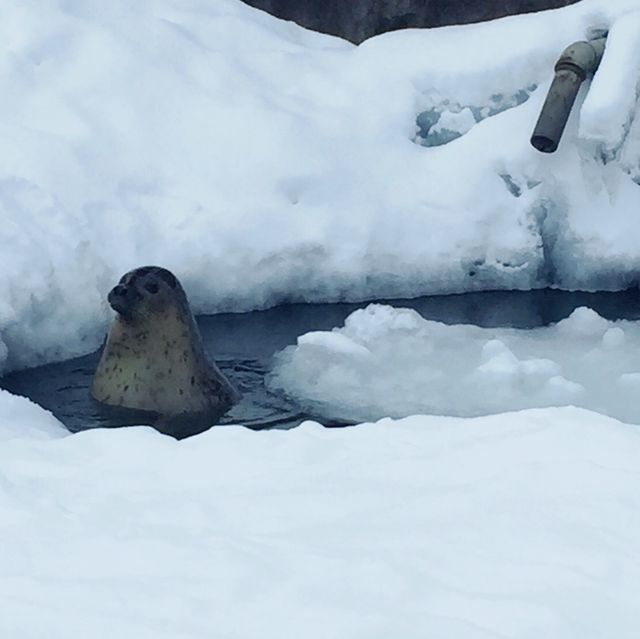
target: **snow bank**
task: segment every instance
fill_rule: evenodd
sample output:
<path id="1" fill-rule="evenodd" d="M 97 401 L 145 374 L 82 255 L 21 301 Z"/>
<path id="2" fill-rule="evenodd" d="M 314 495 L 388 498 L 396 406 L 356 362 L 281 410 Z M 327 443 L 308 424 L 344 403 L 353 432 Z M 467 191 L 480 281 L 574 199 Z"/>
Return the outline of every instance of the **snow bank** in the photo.
<path id="1" fill-rule="evenodd" d="M 279 355 L 269 383 L 319 414 L 331 419 L 359 421 L 375 419 L 385 416 L 402 417 L 413 414 L 432 414 L 470 416 L 534 407 L 578 405 L 640 425 L 640 360 L 640 323 L 628 321 L 609 322 L 588 308 L 579 308 L 568 318 L 553 326 L 530 330 L 510 329 L 489 329 L 465 325 L 447 325 L 424 319 L 414 310 L 371 305 L 351 314 L 343 327 L 329 332 L 313 332 L 300 337 L 296 346 L 289 347 Z"/>
<path id="2" fill-rule="evenodd" d="M 45 442 L 27 438 L 4 443 L 0 450 L 0 635 L 25 639 L 57 638 L 186 639 L 215 636 L 244 639 L 284 637 L 333 638 L 441 637 L 467 639 L 543 637 L 550 639 L 636 638 L 640 566 L 638 561 L 640 437 L 637 429 L 580 409 L 554 409 L 470 420 L 418 417 L 331 431 L 310 423 L 292 431 L 253 432 L 238 428 L 217 428 L 180 444 L 147 428 L 88 432 Z"/>
<path id="3" fill-rule="evenodd" d="M 69 432 L 52 414 L 24 397 L 15 396 L 6 391 L 0 389 L 0 443 L 4 446 L 11 439 L 49 439 L 67 436 Z"/>
<path id="4" fill-rule="evenodd" d="M 636 0 L 586 0 L 566 9 L 503 19 L 485 24 L 390 33 L 356 46 L 279 21 L 236 0 L 138 0 L 68 2 L 5 0 L 0 7 L 0 138 L 0 239 L 3 249 L 0 273 L 0 362 L 8 369 L 87 352 L 98 346 L 108 318 L 104 294 L 124 271 L 145 263 L 160 263 L 181 276 L 198 312 L 262 308 L 287 300 L 355 300 L 494 288 L 527 288 L 552 284 L 568 287 L 619 289 L 639 280 L 640 135 L 630 64 L 618 65 L 637 59 Z M 578 112 L 556 157 L 540 156 L 527 144 L 558 54 L 566 45 L 596 29 L 612 29 L 608 52 L 591 92 L 583 123 L 590 138 L 579 137 Z M 594 141 L 596 134 L 614 143 L 615 153 L 605 166 Z"/>

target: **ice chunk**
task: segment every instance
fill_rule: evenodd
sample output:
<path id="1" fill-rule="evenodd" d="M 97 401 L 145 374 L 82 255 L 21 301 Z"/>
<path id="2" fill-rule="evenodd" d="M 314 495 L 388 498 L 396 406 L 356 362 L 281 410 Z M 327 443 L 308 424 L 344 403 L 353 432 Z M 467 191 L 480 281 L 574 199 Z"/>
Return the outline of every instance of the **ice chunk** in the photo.
<path id="1" fill-rule="evenodd" d="M 357 356 L 368 356 L 372 353 L 365 347 L 361 346 L 345 335 L 337 332 L 310 332 L 298 338 L 297 342 L 299 346 L 310 346 L 336 354 L 341 354 Z"/>
<path id="2" fill-rule="evenodd" d="M 573 336 L 583 336 L 589 338 L 602 337 L 610 327 L 610 323 L 593 310 L 586 307 L 581 307 L 574 310 L 568 318 L 559 322 L 556 329 L 559 333 L 563 333 Z"/>
<path id="3" fill-rule="evenodd" d="M 625 334 L 623 329 L 619 327 L 613 327 L 608 329 L 607 329 L 602 338 L 602 343 L 605 348 L 611 349 L 615 349 L 620 347 L 624 345 L 625 341 Z"/>
<path id="4" fill-rule="evenodd" d="M 487 329 L 464 325 L 450 326 L 423 319 L 414 311 L 373 304 L 348 316 L 344 327 L 325 334 L 326 342 L 316 333 L 312 333 L 313 353 L 304 335 L 297 346 L 287 349 L 279 355 L 270 383 L 331 419 L 371 420 L 387 415 L 400 416 L 422 413 L 469 416 L 524 408 L 576 404 L 640 424 L 640 404 L 637 400 L 637 364 L 640 351 L 640 322 L 609 322 L 589 308 L 579 308 L 569 317 L 553 326 L 531 330 Z M 356 341 L 360 349 L 336 348 L 336 334 Z M 360 348 L 366 351 L 368 357 L 362 358 Z"/>
<path id="5" fill-rule="evenodd" d="M 557 375 L 550 378 L 547 383 L 549 388 L 552 392 L 557 392 L 557 397 L 554 401 L 562 404 L 567 403 L 572 403 L 577 401 L 579 396 L 586 392 L 585 388 L 582 385 L 567 379 L 559 375 Z"/>

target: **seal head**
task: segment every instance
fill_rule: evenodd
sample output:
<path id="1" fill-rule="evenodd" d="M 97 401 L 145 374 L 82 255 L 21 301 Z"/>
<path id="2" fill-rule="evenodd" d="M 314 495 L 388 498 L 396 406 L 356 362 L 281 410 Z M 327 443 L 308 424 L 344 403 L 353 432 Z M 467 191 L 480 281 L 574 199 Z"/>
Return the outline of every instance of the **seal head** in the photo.
<path id="1" fill-rule="evenodd" d="M 171 423 L 185 423 L 193 418 L 209 427 L 240 398 L 238 393 L 214 363 L 207 358 L 199 331 L 189 307 L 185 292 L 176 277 L 169 271 L 161 267 L 147 266 L 126 273 L 108 295 L 108 302 L 116 312 L 100 361 L 91 385 L 92 397 L 106 405 L 141 411 L 154 415 L 153 426 L 170 425 L 159 429 L 171 434 Z"/>

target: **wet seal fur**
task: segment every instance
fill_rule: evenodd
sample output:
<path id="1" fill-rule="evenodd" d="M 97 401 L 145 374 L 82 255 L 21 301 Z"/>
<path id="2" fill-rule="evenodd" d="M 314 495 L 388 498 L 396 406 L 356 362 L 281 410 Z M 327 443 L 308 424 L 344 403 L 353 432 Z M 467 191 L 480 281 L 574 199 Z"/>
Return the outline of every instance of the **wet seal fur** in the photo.
<path id="1" fill-rule="evenodd" d="M 182 286 L 171 272 L 161 267 L 147 266 L 126 273 L 108 295 L 109 304 L 117 313 L 109 331 L 102 355 L 91 385 L 91 396 L 106 406 L 132 410 L 130 423 L 148 423 L 161 431 L 179 438 L 200 432 L 212 426 L 239 398 L 239 394 L 214 363 L 207 358 L 199 332 Z"/>

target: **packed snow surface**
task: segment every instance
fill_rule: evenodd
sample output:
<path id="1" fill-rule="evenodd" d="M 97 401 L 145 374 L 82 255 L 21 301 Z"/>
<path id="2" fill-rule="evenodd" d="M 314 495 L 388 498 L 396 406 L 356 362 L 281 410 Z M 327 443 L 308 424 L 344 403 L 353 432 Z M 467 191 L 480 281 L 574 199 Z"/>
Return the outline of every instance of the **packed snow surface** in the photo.
<path id="1" fill-rule="evenodd" d="M 440 637 L 451 639 L 535 638 L 634 639 L 638 636 L 640 497 L 640 430 L 585 410 L 571 408 L 530 411 L 475 419 L 420 417 L 331 430 L 309 422 L 294 431 L 250 431 L 235 427 L 217 428 L 181 443 L 148 429 L 97 430 L 45 440 L 29 434 L 3 442 L 0 452 L 0 636 L 24 639 L 75 639 L 79 637 L 133 639 L 270 638 L 369 639 Z M 42 412 L 30 420 L 48 423 L 50 417 Z M 8 426 L 2 413 L 0 432 Z"/>
<path id="2" fill-rule="evenodd" d="M 567 8 L 461 27 L 393 32 L 354 46 L 336 38 L 309 32 L 232 0 L 40 0 L 4 0 L 0 5 L 0 139 L 0 240 L 3 248 L 0 272 L 0 365 L 6 370 L 90 351 L 100 344 L 108 316 L 104 295 L 125 270 L 150 262 L 173 269 L 185 284 L 197 313 L 262 308 L 287 300 L 358 300 L 493 288 L 565 287 L 619 289 L 637 283 L 640 270 L 640 135 L 636 80 L 640 51 L 640 0 L 585 0 Z M 557 155 L 537 154 L 528 141 L 553 73 L 553 62 L 568 43 L 610 30 L 606 54 L 584 103 L 582 94 Z"/>
<path id="3" fill-rule="evenodd" d="M 301 404 L 328 418 L 358 421 L 423 413 L 460 416 L 471 416 L 532 407 L 578 405 L 640 425 L 640 323 L 628 321 L 609 322 L 589 308 L 579 308 L 569 317 L 552 326 L 533 329 L 490 329 L 467 325 L 448 325 L 423 319 L 416 311 L 374 304 L 350 314 L 342 328 L 308 333 L 298 338 L 298 343 L 279 354 L 270 385 L 282 390 Z"/>
<path id="4" fill-rule="evenodd" d="M 2 446 L 7 445 L 7 441 L 13 439 L 48 439 L 58 437 L 67 432 L 65 428 L 54 416 L 26 398 L 13 395 L 0 389 L 0 442 Z"/>

